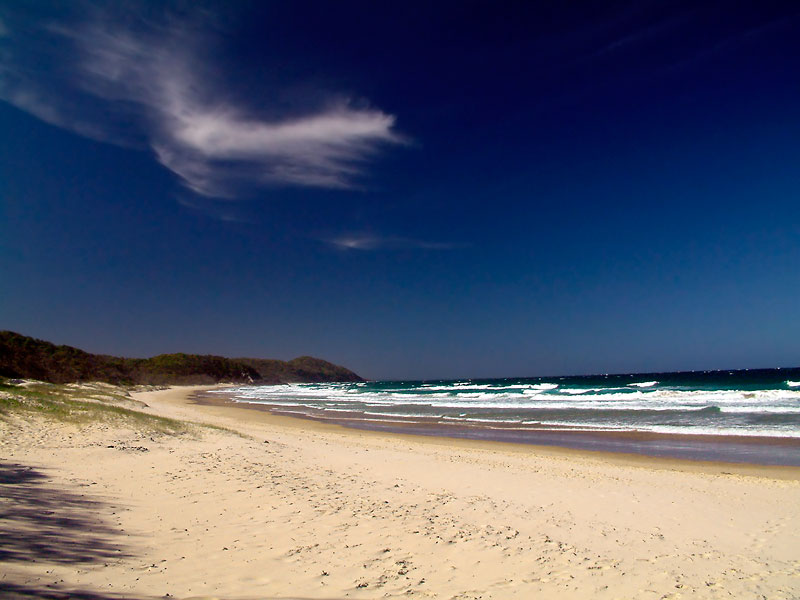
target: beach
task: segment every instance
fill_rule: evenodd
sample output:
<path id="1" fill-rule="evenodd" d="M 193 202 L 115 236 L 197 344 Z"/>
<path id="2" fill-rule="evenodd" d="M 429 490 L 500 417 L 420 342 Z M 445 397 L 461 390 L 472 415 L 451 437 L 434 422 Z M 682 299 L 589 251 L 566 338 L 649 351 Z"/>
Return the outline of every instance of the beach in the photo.
<path id="1" fill-rule="evenodd" d="M 114 424 L 77 425 L 32 419 L 3 422 L 0 443 L 3 512 L 0 591 L 10 598 L 251 598 L 685 598 L 797 598 L 800 594 L 800 558 L 796 534 L 800 527 L 800 468 L 689 461 L 538 446 L 359 430 L 278 415 L 222 401 L 199 404 L 192 397 L 204 387 L 182 387 L 132 394 L 145 413 L 211 425 L 191 435 L 157 435 Z"/>

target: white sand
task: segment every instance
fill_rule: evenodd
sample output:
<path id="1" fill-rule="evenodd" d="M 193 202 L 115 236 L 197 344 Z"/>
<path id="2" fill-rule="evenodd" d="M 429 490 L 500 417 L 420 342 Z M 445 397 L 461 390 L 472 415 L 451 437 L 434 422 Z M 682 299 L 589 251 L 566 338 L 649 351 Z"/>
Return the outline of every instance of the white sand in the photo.
<path id="1" fill-rule="evenodd" d="M 157 597 L 284 598 L 684 598 L 800 598 L 800 485 L 797 469 L 742 467 L 644 459 L 506 445 L 359 432 L 279 417 L 248 409 L 188 404 L 189 387 L 137 395 L 153 413 L 228 426 L 252 438 L 211 431 L 200 437 L 151 437 L 112 427 L 44 426 L 39 422 L 0 428 L 2 461 L 32 467 L 49 478 L 23 485 L 15 480 L 0 485 L 1 508 L 14 513 L 0 525 L 8 543 L 25 555 L 41 554 L 35 563 L 11 557 L 0 563 L 0 590 L 86 590 L 102 597 Z M 39 517 L 21 518 L 26 493 L 49 501 L 31 505 Z M 50 557 L 33 543 L 41 539 L 50 544 Z M 81 526 L 55 521 L 71 515 Z M 68 565 L 70 555 L 87 561 Z"/>

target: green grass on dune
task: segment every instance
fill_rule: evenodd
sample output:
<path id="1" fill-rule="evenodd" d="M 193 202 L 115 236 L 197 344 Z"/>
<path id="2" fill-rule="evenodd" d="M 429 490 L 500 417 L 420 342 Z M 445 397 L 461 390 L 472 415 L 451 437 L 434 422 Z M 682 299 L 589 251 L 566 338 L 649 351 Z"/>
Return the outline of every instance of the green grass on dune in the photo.
<path id="1" fill-rule="evenodd" d="M 120 404 L 125 403 L 136 405 L 129 397 L 126 389 L 101 384 L 97 385 L 88 384 L 83 386 L 63 385 L 35 382 L 22 385 L 14 384 L 6 380 L 0 380 L 0 418 L 7 420 L 12 417 L 39 416 L 52 420 L 80 425 L 107 424 L 130 427 L 143 432 L 176 435 L 190 433 L 193 428 L 192 424 L 177 420 L 146 413 Z"/>

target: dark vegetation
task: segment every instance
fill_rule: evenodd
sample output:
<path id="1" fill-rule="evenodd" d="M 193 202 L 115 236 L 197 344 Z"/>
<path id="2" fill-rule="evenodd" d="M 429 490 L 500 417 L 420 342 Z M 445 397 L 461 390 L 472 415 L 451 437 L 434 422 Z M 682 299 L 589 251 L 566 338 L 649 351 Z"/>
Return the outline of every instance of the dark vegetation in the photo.
<path id="1" fill-rule="evenodd" d="M 226 382 L 267 384 L 272 383 L 341 381 L 362 381 L 359 376 L 347 369 L 314 357 L 302 357 L 287 361 L 268 359 L 242 358 L 232 359 L 218 356 L 187 354 L 166 354 L 144 359 L 119 357 L 91 354 L 70 346 L 53 344 L 9 331 L 1 331 L 0 336 L 0 376 L 11 378 L 32 379 L 54 383 L 65 383 L 87 381 L 99 381 L 117 384 L 145 384 L 158 385 L 181 384 L 200 384 Z"/>

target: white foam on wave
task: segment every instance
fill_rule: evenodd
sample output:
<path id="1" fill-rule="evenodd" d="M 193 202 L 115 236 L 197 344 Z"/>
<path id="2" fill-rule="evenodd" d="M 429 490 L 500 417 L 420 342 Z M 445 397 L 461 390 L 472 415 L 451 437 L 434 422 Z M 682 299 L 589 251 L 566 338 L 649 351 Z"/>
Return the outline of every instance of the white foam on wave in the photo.
<path id="1" fill-rule="evenodd" d="M 800 387 L 800 381 L 795 381 L 787 380 L 785 384 L 789 387 Z"/>
<path id="2" fill-rule="evenodd" d="M 768 429 L 760 428 L 754 429 L 734 428 L 730 427 L 726 428 L 696 427 L 688 428 L 672 426 L 654 426 L 647 428 L 640 428 L 641 430 L 650 431 L 656 433 L 685 434 L 715 436 L 769 437 L 780 438 L 800 438 L 800 431 L 786 428 L 780 428 Z"/>
<path id="3" fill-rule="evenodd" d="M 647 388 L 652 387 L 657 385 L 660 382 L 656 381 L 648 381 L 646 382 L 633 383 L 627 385 L 630 387 L 645 388 Z"/>
<path id="4" fill-rule="evenodd" d="M 446 415 L 441 417 L 442 420 L 455 421 L 455 422 L 470 423 L 499 424 L 521 424 L 524 422 L 519 419 L 486 419 L 448 416 Z"/>
<path id="5" fill-rule="evenodd" d="M 521 384 L 517 385 L 484 384 L 462 383 L 454 383 L 445 385 L 427 384 L 423 384 L 417 388 L 401 388 L 405 392 L 413 392 L 417 390 L 425 392 L 432 391 L 446 391 L 461 394 L 465 391 L 472 390 L 495 390 L 499 391 L 516 390 L 523 390 L 526 386 Z"/>
<path id="6" fill-rule="evenodd" d="M 727 406 L 719 407 L 721 412 L 725 413 L 740 414 L 760 413 L 779 414 L 793 414 L 800 415 L 800 406 L 787 406 L 762 406 L 758 407 L 748 406 Z"/>
<path id="7" fill-rule="evenodd" d="M 461 384 L 444 385 L 424 384 L 419 386 L 418 390 L 426 392 L 431 391 L 449 391 L 461 393 L 462 389 L 485 389 L 490 386 L 463 383 Z M 405 388 L 410 392 L 414 391 L 416 388 Z"/>
<path id="8" fill-rule="evenodd" d="M 531 385 L 529 389 L 532 390 L 541 391 L 552 390 L 558 388 L 558 384 L 548 383 L 540 383 Z M 530 390 L 525 390 L 524 390 L 526 394 Z"/>
<path id="9" fill-rule="evenodd" d="M 405 413 L 399 414 L 383 412 L 364 411 L 362 414 L 379 417 L 398 419 L 431 419 L 440 418 L 440 415 L 433 414 L 413 413 Z"/>
<path id="10" fill-rule="evenodd" d="M 269 402 L 264 402 L 257 399 L 233 398 L 233 402 L 245 404 L 269 404 L 284 407 L 296 407 L 319 408 L 315 405 L 309 404 L 289 400 L 279 401 L 272 400 Z"/>
<path id="11" fill-rule="evenodd" d="M 764 429 L 766 428 L 749 429 L 729 427 L 724 428 L 704 427 L 686 427 L 680 426 L 639 424 L 635 426 L 626 424 L 608 424 L 598 425 L 593 423 L 570 421 L 553 421 L 539 421 L 535 423 L 542 426 L 545 431 L 549 427 L 553 427 L 552 431 L 560 432 L 566 429 L 573 431 L 598 432 L 647 432 L 680 435 L 733 436 L 752 437 L 800 438 L 800 431 L 784 428 Z"/>

